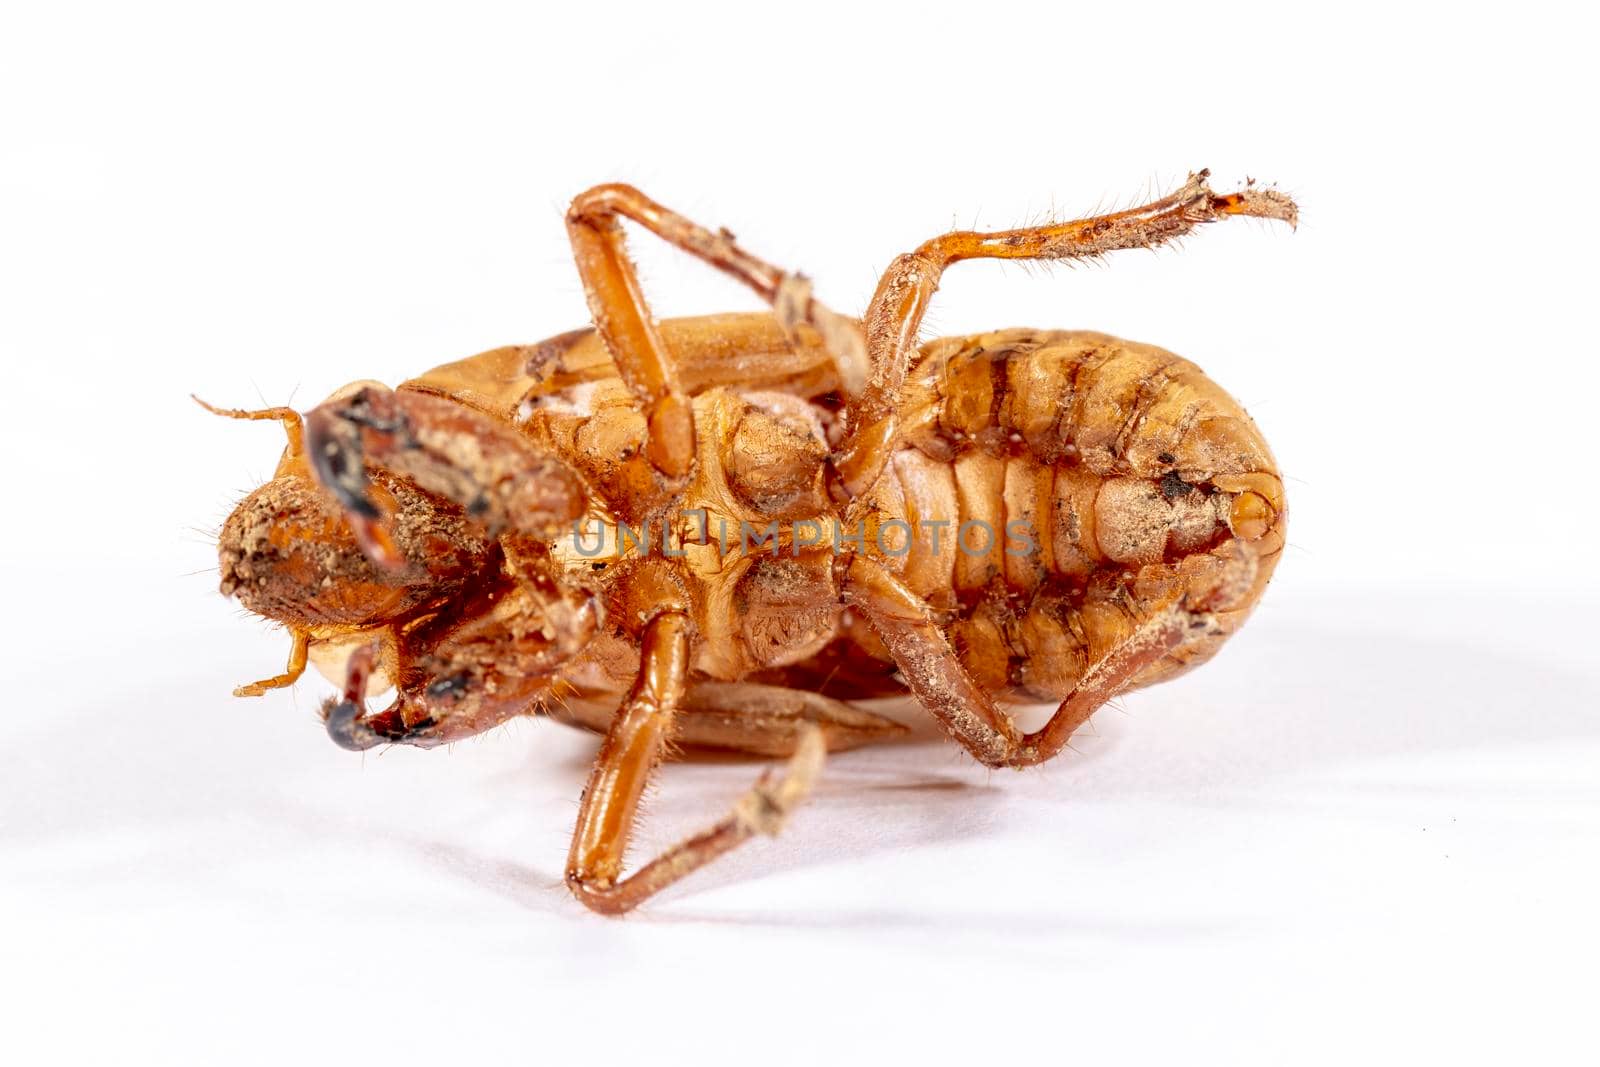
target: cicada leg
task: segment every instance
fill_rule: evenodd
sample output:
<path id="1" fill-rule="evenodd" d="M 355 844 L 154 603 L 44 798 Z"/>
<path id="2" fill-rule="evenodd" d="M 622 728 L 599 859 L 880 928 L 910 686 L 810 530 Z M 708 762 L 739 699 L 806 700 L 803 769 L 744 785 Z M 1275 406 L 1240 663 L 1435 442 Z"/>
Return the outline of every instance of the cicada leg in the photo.
<path id="1" fill-rule="evenodd" d="M 586 593 L 563 588 L 531 562 L 519 566 L 515 587 L 498 591 L 490 604 L 464 605 L 459 613 L 448 610 L 391 638 L 383 651 L 384 671 L 396 684 L 396 696 L 388 708 L 368 714 L 363 707 L 368 678 L 378 664 L 379 650 L 371 644 L 355 651 L 348 662 L 343 697 L 324 706 L 323 715 L 330 737 L 343 748 L 360 750 L 394 742 L 428 749 L 474 736 L 517 717 L 560 704 L 567 687 L 560 670 L 593 639 L 599 620 L 599 607 Z"/>
<path id="2" fill-rule="evenodd" d="M 648 431 L 646 454 L 655 470 L 672 482 L 688 476 L 694 453 L 693 415 L 668 348 L 650 312 L 634 266 L 626 251 L 621 219 L 627 218 L 674 246 L 743 282 L 773 306 L 780 323 L 792 337 L 801 324 L 815 329 L 836 360 L 846 392 L 860 387 L 866 367 L 865 348 L 857 322 L 828 310 L 812 297 L 808 281 L 746 253 L 727 230 L 711 231 L 658 204 L 630 185 L 610 184 L 594 187 L 575 198 L 567 214 L 568 232 L 595 326 L 610 352 L 620 375 L 644 405 Z"/>
<path id="3" fill-rule="evenodd" d="M 514 530 L 548 540 L 560 532 L 560 525 L 582 515 L 587 496 L 581 479 L 557 458 L 541 451 L 513 428 L 466 406 L 419 392 L 390 390 L 373 385 L 321 405 L 305 416 L 306 452 L 314 477 L 338 499 L 365 552 L 380 564 L 397 568 L 402 562 L 389 537 L 382 502 L 371 492 L 366 467 L 371 463 L 413 480 L 420 488 L 452 500 L 495 535 Z"/>
<path id="4" fill-rule="evenodd" d="M 958 261 L 983 258 L 1059 260 L 1093 258 L 1114 250 L 1154 247 L 1190 232 L 1198 225 L 1232 216 L 1248 216 L 1297 222 L 1297 206 L 1285 194 L 1251 185 L 1240 191 L 1218 196 L 1207 184 L 1208 172 L 1202 169 L 1171 194 L 1143 206 L 1079 220 L 993 233 L 962 231 L 946 233 L 895 259 L 883 274 L 863 320 L 870 370 L 864 391 L 848 405 L 846 431 L 836 463 L 844 488 L 857 497 L 876 481 L 893 446 L 895 405 L 911 360 L 916 351 L 921 323 L 945 269 Z"/>
<path id="5" fill-rule="evenodd" d="M 582 799 L 566 870 L 566 882 L 579 901 L 597 912 L 615 914 L 628 911 L 652 895 L 757 835 L 778 833 L 787 815 L 807 796 L 821 767 L 826 749 L 822 728 L 811 723 L 801 730 L 785 774 L 776 781 L 766 774 L 735 804 L 732 812 L 709 828 L 673 846 L 623 878 L 623 856 L 637 817 L 641 795 L 672 734 L 685 689 L 690 651 L 688 615 L 668 611 L 650 621 L 643 636 L 641 670 L 606 735 Z"/>
<path id="6" fill-rule="evenodd" d="M 755 683 L 703 680 L 690 683 L 678 705 L 673 735 L 673 747 L 722 750 L 765 757 L 791 757 L 810 728 L 820 729 L 829 752 L 836 752 L 900 737 L 908 733 L 904 724 L 836 699 L 803 689 Z M 576 698 L 546 709 L 546 714 L 559 721 L 605 733 L 616 708 Z"/>
<path id="7" fill-rule="evenodd" d="M 1043 762 L 1058 754 L 1078 727 L 1142 673 L 1189 640 L 1215 632 L 1214 609 L 1237 599 L 1255 578 L 1255 557 L 1241 554 L 1237 568 L 1208 589 L 1156 607 L 1145 620 L 1089 666 L 1043 728 L 1024 735 L 960 661 L 926 603 L 881 566 L 859 555 L 850 564 L 844 589 L 845 601 L 859 610 L 888 647 L 915 698 L 979 761 L 991 767 L 1021 767 Z"/>

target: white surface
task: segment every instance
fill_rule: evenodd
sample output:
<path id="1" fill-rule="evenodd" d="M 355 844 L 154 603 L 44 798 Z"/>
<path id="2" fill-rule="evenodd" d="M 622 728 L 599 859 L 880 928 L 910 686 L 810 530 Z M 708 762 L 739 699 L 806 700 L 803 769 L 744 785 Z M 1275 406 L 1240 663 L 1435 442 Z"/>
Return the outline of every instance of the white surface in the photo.
<path id="1" fill-rule="evenodd" d="M 924 20 L 810 6 L 688 17 L 674 4 L 640 16 L 460 13 L 424 18 L 361 9 L 39 8 L 0 25 L 0 343 L 10 402 L 4 421 L 7 729 L 0 743 L 0 1057 L 9 1062 L 617 1062 L 662 1046 L 686 1062 L 827 1062 L 864 1046 L 931 1057 L 1226 1062 L 1576 1060 L 1590 1047 L 1600 802 L 1592 408 L 1600 385 L 1592 318 L 1592 71 L 1583 34 L 1527 4 L 1513 18 L 1142 6 L 1135 18 L 987 4 Z M 1251 407 L 1291 478 L 1292 546 L 1263 610 L 1214 664 L 1099 715 L 1061 761 L 1028 774 L 989 774 L 938 742 L 842 755 L 785 837 L 746 848 L 622 923 L 585 915 L 557 883 L 591 740 L 547 724 L 522 724 L 446 751 L 350 755 L 330 746 L 312 717 L 320 682 L 256 702 L 230 701 L 228 687 L 278 668 L 284 641 L 215 596 L 208 531 L 273 465 L 278 431 L 211 420 L 186 401 L 310 403 L 355 377 L 400 378 L 447 359 L 577 326 L 585 312 L 559 223 L 562 202 L 590 182 L 619 178 L 811 275 L 834 307 L 859 311 L 887 260 L 954 221 L 995 227 L 1128 199 L 1200 165 L 1279 181 L 1303 201 L 1301 231 L 1223 224 L 1170 251 L 1069 272 L 957 267 L 934 306 L 932 333 L 1024 324 L 1092 327 L 1168 346 L 1196 360 Z M 721 813 L 755 765 L 672 767 L 653 803 L 639 853 Z M 732 286 L 640 240 L 648 288 L 666 314 L 754 306 Z"/>

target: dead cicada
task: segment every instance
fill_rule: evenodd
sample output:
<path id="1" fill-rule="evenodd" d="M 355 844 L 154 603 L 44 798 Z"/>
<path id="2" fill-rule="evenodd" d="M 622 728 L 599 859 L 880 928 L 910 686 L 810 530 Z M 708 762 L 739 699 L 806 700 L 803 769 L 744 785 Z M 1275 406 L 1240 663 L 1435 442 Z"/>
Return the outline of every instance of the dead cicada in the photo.
<path id="1" fill-rule="evenodd" d="M 1093 333 L 1017 329 L 917 344 L 920 323 L 946 266 L 964 259 L 1069 259 L 1155 245 L 1236 214 L 1295 222 L 1294 202 L 1266 188 L 1215 195 L 1202 172 L 1153 204 L 1098 217 L 998 233 L 948 232 L 891 263 L 861 321 L 824 308 L 803 279 L 750 256 L 726 232 L 703 229 L 626 186 L 600 186 L 577 197 L 566 220 L 595 325 L 536 345 L 504 347 L 437 368 L 392 389 L 371 382 L 347 386 L 303 417 L 287 407 L 221 414 L 282 420 L 291 439 L 274 478 L 239 504 L 220 536 L 222 590 L 293 635 L 288 671 L 237 690 L 244 696 L 291 684 L 312 660 L 343 687 L 323 710 L 329 732 L 344 747 L 446 744 L 523 715 L 544 714 L 605 733 L 582 804 L 566 871 L 572 892 L 595 910 L 620 913 L 757 833 L 773 833 L 808 791 L 826 752 L 894 736 L 902 727 L 849 701 L 909 693 L 975 758 L 995 768 L 1046 761 L 1111 696 L 1168 678 L 1210 657 L 1261 597 L 1284 542 L 1284 490 L 1269 449 L 1245 411 L 1191 363 L 1160 349 Z M 644 786 L 668 742 L 789 757 L 784 775 L 761 778 L 722 820 L 623 877 L 622 858 Z M 624 218 L 749 285 L 772 311 L 655 322 L 623 245 Z M 1003 708 L 1014 701 L 1059 703 L 1044 727 L 1023 733 Z M 367 711 L 366 697 L 393 688 L 387 707 Z"/>

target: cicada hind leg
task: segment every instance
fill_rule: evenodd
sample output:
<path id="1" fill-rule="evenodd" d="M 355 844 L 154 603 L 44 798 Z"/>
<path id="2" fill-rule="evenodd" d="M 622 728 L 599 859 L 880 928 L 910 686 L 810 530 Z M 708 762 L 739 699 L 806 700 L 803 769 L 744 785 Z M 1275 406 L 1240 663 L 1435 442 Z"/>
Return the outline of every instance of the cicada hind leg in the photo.
<path id="1" fill-rule="evenodd" d="M 885 642 L 917 700 L 980 762 L 993 767 L 1022 767 L 1044 762 L 1061 752 L 1074 732 L 1100 707 L 1171 655 L 1190 644 L 1218 636 L 1222 626 L 1218 616 L 1250 596 L 1258 570 L 1255 548 L 1237 542 L 1206 581 L 1196 582 L 1175 595 L 1135 607 L 1133 617 L 1137 620 L 1085 668 L 1044 727 L 1024 734 L 960 660 L 928 604 L 877 563 L 859 555 L 851 562 L 845 587 L 846 602 L 858 609 Z"/>
<path id="2" fill-rule="evenodd" d="M 893 261 L 880 280 L 863 321 L 870 370 L 864 391 L 847 406 L 846 435 L 836 464 L 843 485 L 851 496 L 860 496 L 877 480 L 894 445 L 894 410 L 911 360 L 915 354 L 922 322 L 944 272 L 951 264 L 970 259 L 1033 260 L 1091 259 L 1115 250 L 1154 247 L 1191 232 L 1198 225 L 1238 215 L 1297 222 L 1297 207 L 1287 195 L 1251 184 L 1236 192 L 1218 195 L 1207 185 L 1208 171 L 1200 170 L 1173 193 L 1145 205 L 1095 217 L 1000 232 L 955 231 L 936 237 Z"/>

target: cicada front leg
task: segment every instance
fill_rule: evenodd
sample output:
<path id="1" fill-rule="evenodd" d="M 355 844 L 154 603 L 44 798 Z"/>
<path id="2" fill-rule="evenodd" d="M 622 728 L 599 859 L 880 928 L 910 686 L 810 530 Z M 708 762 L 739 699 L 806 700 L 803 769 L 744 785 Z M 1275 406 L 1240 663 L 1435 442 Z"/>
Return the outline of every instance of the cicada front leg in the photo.
<path id="1" fill-rule="evenodd" d="M 365 645 L 352 652 L 346 666 L 345 681 L 339 698 L 326 700 L 321 709 L 321 715 L 330 736 L 340 747 L 355 751 L 363 750 L 403 739 L 406 731 L 400 701 L 396 702 L 383 712 L 373 715 L 366 712 L 365 700 L 368 683 L 378 665 L 380 651 L 376 645 Z"/>
<path id="2" fill-rule="evenodd" d="M 731 813 L 707 829 L 667 849 L 626 877 L 622 875 L 623 856 L 638 815 L 639 800 L 672 735 L 685 691 L 690 653 L 690 620 L 684 613 L 669 611 L 656 616 L 645 626 L 640 672 L 608 730 L 583 796 L 566 869 L 566 883 L 581 902 L 597 912 L 616 914 L 631 910 L 645 899 L 759 834 L 776 835 L 788 814 L 806 798 L 822 765 L 826 748 L 822 727 L 810 723 L 800 729 L 785 774 L 776 780 L 765 774 L 735 805 Z"/>
<path id="3" fill-rule="evenodd" d="M 610 352 L 620 375 L 641 401 L 647 421 L 646 455 L 655 470 L 674 485 L 687 477 L 694 455 L 693 413 L 678 378 L 672 356 L 649 309 L 634 266 L 626 251 L 621 219 L 629 219 L 665 241 L 746 284 L 771 305 L 781 325 L 792 338 L 802 325 L 815 330 L 833 356 L 847 393 L 859 388 L 866 370 L 865 346 L 856 321 L 836 314 L 812 297 L 809 282 L 745 252 L 727 230 L 711 231 L 653 201 L 631 185 L 609 184 L 594 187 L 575 198 L 567 214 L 568 232 L 595 326 Z"/>
<path id="4" fill-rule="evenodd" d="M 599 607 L 583 592 L 565 589 L 527 564 L 513 585 L 444 609 L 439 616 L 390 639 L 387 649 L 368 645 L 351 655 L 342 698 L 327 703 L 322 711 L 329 735 L 342 747 L 356 751 L 394 742 L 429 748 L 458 741 L 493 728 L 513 718 L 559 703 L 563 695 L 562 668 L 592 640 L 599 622 Z M 366 684 L 381 655 L 384 672 L 395 683 L 396 695 L 389 707 L 368 714 L 364 708 Z"/>
<path id="5" fill-rule="evenodd" d="M 378 563 L 394 568 L 404 564 L 387 532 L 386 502 L 374 491 L 367 473 L 367 465 L 380 466 L 413 481 L 421 488 L 458 504 L 495 537 L 510 530 L 548 540 L 584 511 L 587 495 L 581 479 L 560 460 L 541 451 L 514 428 L 463 405 L 419 392 L 390 390 L 373 385 L 321 405 L 305 416 L 305 449 L 314 476 L 339 501 L 364 550 Z"/>
<path id="6" fill-rule="evenodd" d="M 1050 260 L 1091 259 L 1115 250 L 1155 247 L 1188 233 L 1199 225 L 1233 216 L 1250 216 L 1296 223 L 1297 207 L 1284 193 L 1253 186 L 1220 196 L 1207 185 L 1208 170 L 1192 174 L 1176 192 L 1140 207 L 1073 221 L 992 233 L 957 231 L 944 234 L 895 259 L 882 276 L 863 321 L 870 370 L 864 391 L 847 406 L 846 433 L 835 463 L 844 486 L 852 496 L 860 496 L 877 480 L 893 447 L 895 406 L 911 360 L 917 351 L 920 326 L 946 267 L 969 259 Z"/>

